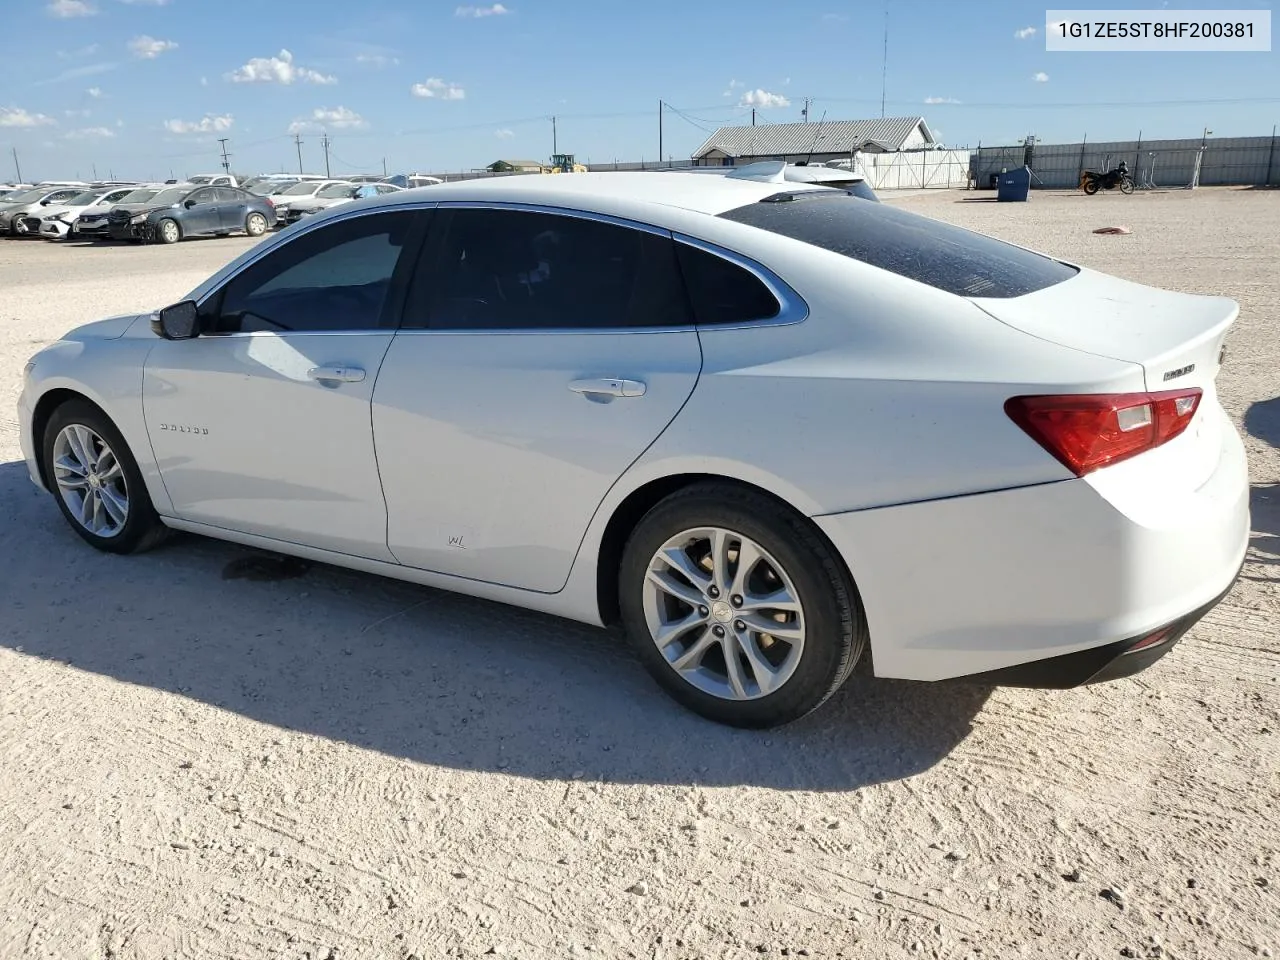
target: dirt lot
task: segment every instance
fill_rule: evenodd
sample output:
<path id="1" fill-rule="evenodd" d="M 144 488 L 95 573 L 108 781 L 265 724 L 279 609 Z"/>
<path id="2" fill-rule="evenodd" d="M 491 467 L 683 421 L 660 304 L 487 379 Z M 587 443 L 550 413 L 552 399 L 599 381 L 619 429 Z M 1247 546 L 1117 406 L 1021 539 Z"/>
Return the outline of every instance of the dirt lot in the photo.
<path id="1" fill-rule="evenodd" d="M 1280 594 L 1280 306 L 1280 192 L 1206 190 L 1120 197 L 1037 194 L 1029 205 L 999 205 L 945 192 L 894 201 L 1144 282 L 1238 298 L 1244 308 L 1219 385 L 1227 408 L 1247 434 L 1254 484 L 1254 549 L 1235 592 L 1169 656 L 1138 678 L 1085 690 L 1049 693 L 855 679 L 816 717 L 768 735 L 723 730 L 678 711 L 604 633 L 501 607 L 324 567 L 274 582 L 223 576 L 243 550 L 189 537 L 135 559 L 96 555 L 75 537 L 21 467 L 14 408 L 26 356 L 76 323 L 174 300 L 251 241 L 196 241 L 169 248 L 80 248 L 37 242 L 0 241 L 0 958 L 391 958 L 484 955 L 666 958 L 756 956 L 1001 958 L 1248 957 L 1280 954 Z M 1092 227 L 1127 223 L 1131 236 L 1093 236 Z"/>

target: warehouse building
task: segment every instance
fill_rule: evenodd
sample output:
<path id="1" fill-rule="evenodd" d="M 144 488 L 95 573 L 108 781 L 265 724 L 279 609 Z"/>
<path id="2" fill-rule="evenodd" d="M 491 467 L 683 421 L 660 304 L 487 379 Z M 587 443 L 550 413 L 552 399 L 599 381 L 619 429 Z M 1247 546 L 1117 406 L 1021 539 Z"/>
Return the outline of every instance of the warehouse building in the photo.
<path id="1" fill-rule="evenodd" d="M 693 154 L 695 163 L 705 166 L 734 165 L 766 160 L 809 161 L 816 163 L 849 158 L 859 153 L 892 153 L 936 148 L 935 140 L 923 117 L 903 117 L 866 120 L 786 123 L 755 126 L 724 127 L 712 134 Z"/>

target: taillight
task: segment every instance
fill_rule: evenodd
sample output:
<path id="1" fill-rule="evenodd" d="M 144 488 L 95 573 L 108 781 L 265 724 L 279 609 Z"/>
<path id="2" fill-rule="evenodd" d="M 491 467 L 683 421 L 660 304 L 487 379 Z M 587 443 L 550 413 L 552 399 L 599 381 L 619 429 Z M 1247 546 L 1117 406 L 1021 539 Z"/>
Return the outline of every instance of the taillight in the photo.
<path id="1" fill-rule="evenodd" d="M 1005 411 L 1010 418 L 1076 475 L 1080 476 L 1155 448 L 1180 435 L 1193 419 L 1202 395 L 1200 388 L 1154 393 L 1014 397 L 1005 402 Z"/>
<path id="2" fill-rule="evenodd" d="M 273 200 L 269 197 L 265 197 L 267 204 L 273 209 L 275 209 L 275 204 Z"/>

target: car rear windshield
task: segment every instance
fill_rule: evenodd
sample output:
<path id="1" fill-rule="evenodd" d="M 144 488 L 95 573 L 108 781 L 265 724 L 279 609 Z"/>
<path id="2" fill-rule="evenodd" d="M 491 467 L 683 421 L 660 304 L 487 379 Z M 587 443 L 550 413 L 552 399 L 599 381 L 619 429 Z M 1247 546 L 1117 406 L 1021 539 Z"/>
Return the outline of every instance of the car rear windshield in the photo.
<path id="1" fill-rule="evenodd" d="M 964 297 L 1015 298 L 1056 284 L 1077 275 L 1078 269 L 1036 253 L 958 227 L 913 214 L 884 203 L 869 203 L 845 193 L 822 191 L 782 193 L 762 201 L 721 214 L 723 218 L 749 225 L 826 249 L 925 284 Z"/>

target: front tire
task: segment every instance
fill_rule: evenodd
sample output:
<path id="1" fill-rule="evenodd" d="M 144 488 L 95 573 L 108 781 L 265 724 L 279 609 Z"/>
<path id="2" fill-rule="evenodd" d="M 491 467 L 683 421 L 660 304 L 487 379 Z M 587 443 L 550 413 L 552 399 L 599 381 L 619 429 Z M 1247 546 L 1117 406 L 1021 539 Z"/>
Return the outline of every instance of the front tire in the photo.
<path id="1" fill-rule="evenodd" d="M 181 229 L 175 220 L 168 218 L 164 218 L 157 224 L 155 237 L 162 243 L 167 245 L 177 243 L 182 237 Z"/>
<path id="2" fill-rule="evenodd" d="M 253 212 L 246 217 L 245 230 L 248 236 L 253 237 L 259 237 L 265 234 L 268 226 L 266 218 L 261 213 Z"/>
<path id="3" fill-rule="evenodd" d="M 1130 195 L 1134 193 L 1135 189 L 1135 185 L 1132 179 L 1128 177 L 1123 177 L 1120 182 L 1119 186 L 1122 193 L 1126 195 Z"/>
<path id="4" fill-rule="evenodd" d="M 801 516 L 764 495 L 725 483 L 690 486 L 660 502 L 640 521 L 627 542 L 620 567 L 619 594 L 623 625 L 639 659 L 664 689 L 681 704 L 711 720 L 738 727 L 767 728 L 793 722 L 820 706 L 846 681 L 867 643 L 865 619 L 857 593 L 835 552 Z"/>
<path id="5" fill-rule="evenodd" d="M 99 550 L 120 554 L 140 552 L 158 544 L 168 532 L 155 511 L 136 461 L 121 434 L 101 410 L 86 401 L 72 400 L 55 409 L 45 428 L 41 447 L 46 476 L 65 519 L 80 537 Z"/>

